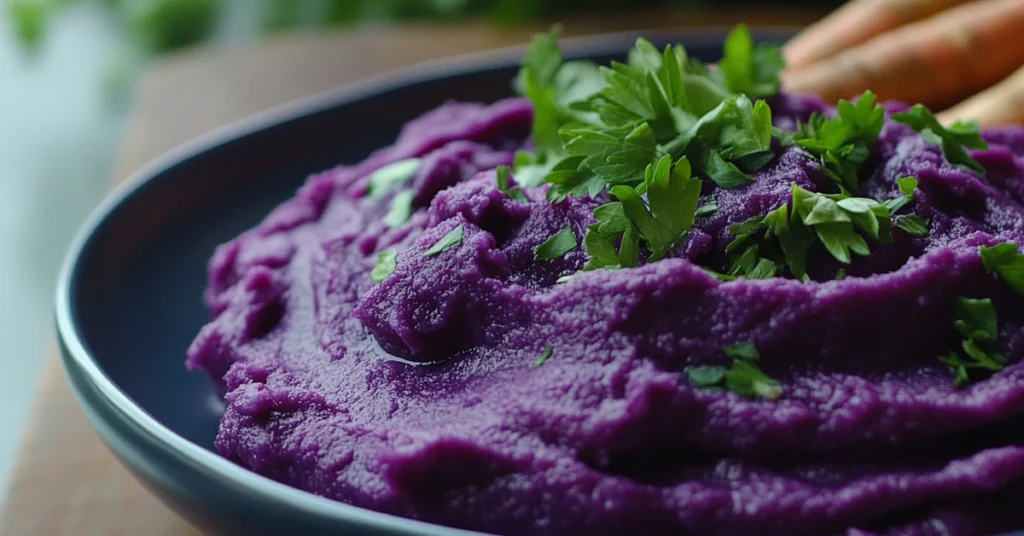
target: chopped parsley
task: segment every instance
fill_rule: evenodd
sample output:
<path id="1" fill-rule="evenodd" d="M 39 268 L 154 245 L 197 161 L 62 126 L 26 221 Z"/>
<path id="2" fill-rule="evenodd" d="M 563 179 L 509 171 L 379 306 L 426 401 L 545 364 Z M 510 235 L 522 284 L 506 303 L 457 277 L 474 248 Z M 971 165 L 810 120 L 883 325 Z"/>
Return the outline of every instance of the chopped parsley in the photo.
<path id="1" fill-rule="evenodd" d="M 733 360 L 731 367 L 717 366 L 701 366 L 687 367 L 685 371 L 691 383 L 697 387 L 715 389 L 724 389 L 749 398 L 759 398 L 771 400 L 776 400 L 782 396 L 782 387 L 778 382 L 765 374 L 756 364 L 760 357 L 756 347 L 751 343 L 742 343 L 724 348 L 724 353 Z"/>
<path id="2" fill-rule="evenodd" d="M 419 169 L 422 161 L 418 158 L 411 158 L 389 164 L 377 170 L 370 175 L 368 193 L 371 198 L 376 200 L 380 200 L 389 193 L 409 181 Z"/>
<path id="3" fill-rule="evenodd" d="M 427 257 L 436 255 L 457 246 L 461 244 L 463 240 L 463 226 L 461 224 L 443 237 L 429 249 L 422 254 L 422 256 Z"/>
<path id="4" fill-rule="evenodd" d="M 702 205 L 697 208 L 695 215 L 697 217 L 709 215 L 717 212 L 718 208 L 717 202 L 715 197 L 712 194 L 707 201 Z"/>
<path id="5" fill-rule="evenodd" d="M 579 62 L 565 62 L 557 46 L 557 30 L 534 38 L 523 63 L 518 80 L 519 91 L 532 101 L 535 110 L 534 139 L 536 154 L 516 158 L 516 171 L 532 177 L 544 173 L 542 180 L 551 184 L 548 195 L 555 203 L 569 196 L 594 196 L 618 186 L 636 187 L 643 181 L 645 170 L 667 156 L 673 163 L 685 156 L 698 172 L 722 187 L 735 188 L 752 182 L 751 174 L 775 158 L 771 150 L 772 131 L 770 107 L 764 101 L 753 103 L 747 95 L 767 96 L 777 91 L 782 59 L 777 46 L 753 45 L 748 31 L 743 27 L 734 30 L 726 47 L 725 67 L 713 72 L 688 58 L 682 46 L 670 46 L 660 51 L 645 39 L 639 39 L 629 54 L 629 62 L 599 67 Z"/>
<path id="6" fill-rule="evenodd" d="M 963 353 L 952 351 L 938 360 L 947 365 L 956 375 L 955 383 L 959 388 L 978 379 L 978 375 L 985 375 L 1002 370 L 1007 362 L 1006 357 L 996 347 L 998 332 L 997 315 L 991 299 L 975 299 L 958 297 L 954 319 L 954 325 L 963 338 L 961 345 Z"/>
<path id="7" fill-rule="evenodd" d="M 553 352 L 553 348 L 551 346 L 547 346 L 539 357 L 533 362 L 532 367 L 539 367 L 543 365 L 551 356 Z"/>
<path id="8" fill-rule="evenodd" d="M 521 188 L 517 187 L 510 188 L 510 181 L 511 167 L 502 165 L 495 169 L 498 190 L 503 193 L 509 198 L 522 203 L 528 203 L 528 200 Z"/>
<path id="9" fill-rule="evenodd" d="M 800 133 L 796 135 L 794 143 L 816 157 L 819 163 L 819 169 L 834 181 L 842 192 L 857 192 L 859 184 L 859 169 L 868 157 L 871 148 L 876 142 L 884 123 L 885 109 L 875 103 L 876 95 L 869 91 L 863 94 L 854 102 L 840 100 L 837 106 L 837 117 L 829 119 L 818 113 L 813 113 L 807 123 L 800 125 Z"/>
<path id="10" fill-rule="evenodd" d="M 641 240 L 650 252 L 648 263 L 659 260 L 681 243 L 693 225 L 697 210 L 701 187 L 700 180 L 691 176 L 690 164 L 685 157 L 673 163 L 667 154 L 644 170 L 644 182 L 637 186 L 617 185 L 609 193 L 619 200 L 598 207 L 594 212 L 597 222 L 589 227 L 584 239 L 584 247 L 590 259 L 584 269 L 637 266 L 639 259 L 639 247 Z"/>
<path id="11" fill-rule="evenodd" d="M 578 243 L 570 225 L 566 225 L 566 227 L 546 240 L 535 248 L 534 255 L 535 260 L 540 260 L 549 261 L 562 258 L 565 254 L 577 247 Z"/>
<path id="12" fill-rule="evenodd" d="M 785 60 L 777 46 L 762 44 L 755 45 L 748 29 L 745 25 L 740 24 L 731 31 L 726 38 L 724 46 L 724 56 L 718 64 L 718 70 L 724 85 L 730 92 L 745 94 L 752 97 L 767 97 L 775 95 L 779 88 L 779 74 L 785 67 Z"/>
<path id="13" fill-rule="evenodd" d="M 379 253 L 377 263 L 370 273 L 371 280 L 376 284 L 380 283 L 394 272 L 397 266 L 397 258 L 398 252 L 394 249 L 389 249 Z"/>
<path id="14" fill-rule="evenodd" d="M 1024 295 L 1024 255 L 1019 254 L 1018 245 L 1007 242 L 990 247 L 980 246 L 980 257 L 985 268 L 990 273 L 998 273 L 999 277 L 1004 281 L 1019 295 Z"/>
<path id="15" fill-rule="evenodd" d="M 908 215 L 900 215 L 893 218 L 893 224 L 905 232 L 913 236 L 920 237 L 928 236 L 930 221 L 915 214 Z"/>
<path id="16" fill-rule="evenodd" d="M 988 149 L 988 144 L 980 136 L 976 122 L 967 122 L 957 121 L 948 127 L 943 126 L 929 109 L 921 104 L 916 104 L 905 112 L 892 114 L 892 120 L 908 125 L 920 133 L 925 140 L 931 144 L 940 146 L 945 157 L 949 163 L 978 173 L 983 175 L 985 171 L 984 167 L 971 157 L 964 149 Z"/>
<path id="17" fill-rule="evenodd" d="M 414 190 L 405 190 L 395 195 L 392 199 L 390 207 L 388 212 L 383 219 L 384 224 L 389 228 L 395 228 L 400 226 L 407 222 L 411 216 L 413 211 L 413 203 L 416 193 Z"/>

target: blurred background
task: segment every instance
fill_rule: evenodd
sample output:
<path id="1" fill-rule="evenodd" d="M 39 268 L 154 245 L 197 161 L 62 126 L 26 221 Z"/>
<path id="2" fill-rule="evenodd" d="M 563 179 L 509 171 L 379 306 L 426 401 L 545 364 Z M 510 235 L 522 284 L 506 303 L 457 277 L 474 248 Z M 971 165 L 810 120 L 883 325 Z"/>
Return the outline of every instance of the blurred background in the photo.
<path id="1" fill-rule="evenodd" d="M 574 19 L 598 20 L 615 10 L 663 10 L 698 18 L 740 6 L 769 10 L 778 8 L 809 10 L 801 19 L 810 21 L 839 3 L 826 0 L 785 1 L 585 0 L 6 0 L 0 16 L 0 97 L 3 103 L 0 127 L 0 293 L 6 305 L 0 309 L 0 418 L 5 427 L 0 437 L 0 494 L 4 489 L 47 353 L 52 346 L 51 297 L 59 262 L 74 230 L 107 192 L 114 178 L 128 173 L 131 169 L 114 170 L 119 148 L 134 141 L 126 130 L 139 77 L 151 65 L 185 54 L 203 54 L 193 47 L 240 47 L 255 40 L 278 39 L 300 32 L 333 33 L 389 27 L 404 24 L 473 24 L 492 32 L 523 32 L 525 27 L 540 28 L 562 19 L 571 33 Z M 616 30 L 615 22 L 586 27 Z M 641 23 L 622 21 L 633 30 Z M 505 41 L 520 42 L 519 36 Z"/>

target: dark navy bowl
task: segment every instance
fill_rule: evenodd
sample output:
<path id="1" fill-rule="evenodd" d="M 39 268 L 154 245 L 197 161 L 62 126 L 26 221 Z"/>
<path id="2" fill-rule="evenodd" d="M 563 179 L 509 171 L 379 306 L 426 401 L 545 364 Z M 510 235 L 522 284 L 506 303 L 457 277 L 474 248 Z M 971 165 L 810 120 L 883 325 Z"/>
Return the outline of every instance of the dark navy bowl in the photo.
<path id="1" fill-rule="evenodd" d="M 466 535 L 470 533 L 369 511 L 319 497 L 264 478 L 219 456 L 212 447 L 222 407 L 206 376 L 185 370 L 185 350 L 208 317 L 202 302 L 207 260 L 216 246 L 257 223 L 274 206 L 290 197 L 309 174 L 342 163 L 357 163 L 376 148 L 389 144 L 405 122 L 449 100 L 489 102 L 511 95 L 511 82 L 523 49 L 513 49 L 431 63 L 375 79 L 266 113 L 219 131 L 176 150 L 136 174 L 99 207 L 79 233 L 63 267 L 57 291 L 56 316 L 63 360 L 69 380 L 94 427 L 123 464 L 154 494 L 198 528 L 211 535 Z M 567 55 L 606 61 L 621 56 L 635 40 L 634 33 L 566 41 Z M 720 30 L 680 35 L 652 33 L 653 41 L 683 43 L 691 55 L 707 60 L 717 59 L 724 34 Z"/>

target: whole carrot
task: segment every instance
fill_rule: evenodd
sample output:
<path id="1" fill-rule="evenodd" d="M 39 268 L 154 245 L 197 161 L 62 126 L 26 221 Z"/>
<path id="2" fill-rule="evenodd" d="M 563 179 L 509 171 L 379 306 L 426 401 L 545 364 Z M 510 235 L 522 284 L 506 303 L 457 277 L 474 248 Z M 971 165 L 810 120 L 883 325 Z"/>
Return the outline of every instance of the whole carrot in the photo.
<path id="1" fill-rule="evenodd" d="M 996 85 L 981 92 L 939 115 L 939 119 L 945 123 L 950 123 L 956 120 L 977 120 L 982 126 L 996 126 L 1018 124 L 1024 124 L 1024 66 L 1006 79 Z"/>
<path id="2" fill-rule="evenodd" d="M 881 33 L 932 16 L 967 0 L 851 0 L 840 8 L 799 34 L 785 46 L 784 53 L 791 68 L 802 68 L 864 42 Z"/>
<path id="3" fill-rule="evenodd" d="M 1024 63 L 1024 0 L 986 0 L 957 6 L 938 15 L 885 33 L 849 50 L 805 68 L 783 73 L 783 84 L 790 90 L 815 93 L 830 101 L 852 97 L 870 88 L 882 98 L 924 103 L 934 108 L 947 106 L 968 95 L 994 84 Z"/>

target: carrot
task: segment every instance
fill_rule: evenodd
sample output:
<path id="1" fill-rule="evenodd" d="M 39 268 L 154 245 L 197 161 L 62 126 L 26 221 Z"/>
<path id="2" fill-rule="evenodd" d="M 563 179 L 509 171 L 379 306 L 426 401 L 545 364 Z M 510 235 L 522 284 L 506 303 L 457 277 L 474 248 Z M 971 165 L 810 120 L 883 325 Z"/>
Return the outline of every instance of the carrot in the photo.
<path id="1" fill-rule="evenodd" d="M 784 48 L 784 53 L 791 68 L 799 69 L 836 54 L 850 47 L 864 42 L 881 33 L 934 15 L 967 0 L 852 0 L 817 23 L 811 26 L 792 39 Z"/>
<path id="2" fill-rule="evenodd" d="M 1024 0 L 986 0 L 961 5 L 925 20 L 913 23 L 883 34 L 844 52 L 806 68 L 783 73 L 783 86 L 793 91 L 817 93 L 829 101 L 852 97 L 870 88 L 882 98 L 924 103 L 930 106 L 941 108 L 997 82 L 1024 63 Z"/>
<path id="3" fill-rule="evenodd" d="M 978 120 L 982 126 L 999 126 L 1015 124 L 1024 124 L 1024 66 L 1001 82 L 975 95 L 954 107 L 939 114 L 939 119 L 946 124 L 951 123 L 956 120 Z"/>

